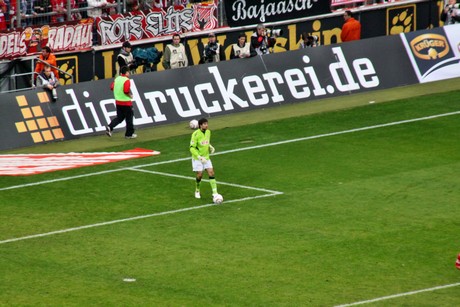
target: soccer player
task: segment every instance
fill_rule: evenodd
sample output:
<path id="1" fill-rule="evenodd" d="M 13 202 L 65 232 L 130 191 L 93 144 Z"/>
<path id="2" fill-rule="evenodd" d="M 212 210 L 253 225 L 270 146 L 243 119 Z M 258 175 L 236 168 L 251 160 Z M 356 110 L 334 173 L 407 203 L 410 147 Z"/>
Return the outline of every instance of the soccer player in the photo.
<path id="1" fill-rule="evenodd" d="M 208 173 L 210 185 L 211 185 L 213 197 L 218 194 L 217 189 L 217 184 L 214 175 L 214 171 L 212 163 L 209 155 L 214 153 L 215 150 L 213 146 L 210 144 L 211 132 L 208 128 L 208 120 L 205 118 L 203 118 L 198 121 L 199 128 L 192 133 L 190 144 L 190 151 L 192 155 L 192 166 L 193 170 L 196 174 L 196 181 L 195 198 L 201 198 L 200 189 L 200 185 L 204 169 Z"/>

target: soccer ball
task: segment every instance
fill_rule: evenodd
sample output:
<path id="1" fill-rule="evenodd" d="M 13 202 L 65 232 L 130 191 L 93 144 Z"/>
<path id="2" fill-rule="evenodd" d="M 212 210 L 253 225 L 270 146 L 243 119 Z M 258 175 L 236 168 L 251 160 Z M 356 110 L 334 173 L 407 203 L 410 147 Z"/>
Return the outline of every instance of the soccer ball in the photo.
<path id="1" fill-rule="evenodd" d="M 220 194 L 215 194 L 213 197 L 213 202 L 216 204 L 221 204 L 223 201 L 223 196 Z"/>
<path id="2" fill-rule="evenodd" d="M 189 126 L 191 129 L 197 129 L 198 127 L 198 120 L 194 119 L 190 121 Z"/>

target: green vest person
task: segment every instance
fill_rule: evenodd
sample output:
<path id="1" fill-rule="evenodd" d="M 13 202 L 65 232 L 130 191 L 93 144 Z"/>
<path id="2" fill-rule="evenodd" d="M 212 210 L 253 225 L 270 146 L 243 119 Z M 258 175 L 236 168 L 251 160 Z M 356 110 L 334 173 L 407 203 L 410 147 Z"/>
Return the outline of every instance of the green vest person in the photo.
<path id="1" fill-rule="evenodd" d="M 113 91 L 115 100 L 117 115 L 110 123 L 106 128 L 106 134 L 110 137 L 112 136 L 112 132 L 115 127 L 124 120 L 126 120 L 126 127 L 125 138 L 129 139 L 133 139 L 138 136 L 134 133 L 135 130 L 133 124 L 134 113 L 133 110 L 132 99 L 133 95 L 132 95 L 130 87 L 131 83 L 129 78 L 130 74 L 129 68 L 127 66 L 123 66 L 120 70 L 120 75 L 116 77 L 114 81 L 111 85 L 111 90 Z"/>

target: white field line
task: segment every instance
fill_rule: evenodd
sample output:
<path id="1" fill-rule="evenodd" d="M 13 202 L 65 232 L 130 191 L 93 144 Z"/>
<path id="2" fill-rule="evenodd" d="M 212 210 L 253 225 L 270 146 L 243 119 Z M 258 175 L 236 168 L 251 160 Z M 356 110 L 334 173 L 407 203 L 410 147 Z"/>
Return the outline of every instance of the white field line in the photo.
<path id="1" fill-rule="evenodd" d="M 203 205 L 184 208 L 175 210 L 167 211 L 144 215 L 121 219 L 104 222 L 81 226 L 70 228 L 54 231 L 38 234 L 30 235 L 22 237 L 8 239 L 0 241 L 0 245 L 3 244 L 43 237 L 86 229 L 98 227 L 120 223 L 137 220 L 160 216 L 167 215 L 189 211 L 206 208 L 213 206 L 222 206 L 211 203 Z M 225 204 L 245 201 L 274 196 L 279 194 L 266 194 L 250 197 L 225 201 Z"/>
<path id="2" fill-rule="evenodd" d="M 271 194 L 278 195 L 283 194 L 282 192 L 269 190 L 267 189 L 253 187 L 230 183 L 222 182 L 223 181 L 218 181 L 219 186 L 220 185 L 224 185 L 241 188 L 259 191 Z M 149 173 L 154 174 L 165 176 L 178 178 L 190 180 L 195 180 L 195 177 L 189 177 L 181 175 L 174 174 L 155 171 L 146 170 L 142 169 L 132 168 L 127 170 Z M 201 180 L 208 183 L 209 181 L 210 180 L 205 179 Z"/>
<path id="3" fill-rule="evenodd" d="M 374 129 L 397 125 L 455 115 L 460 114 L 460 110 L 455 112 L 447 113 L 424 117 L 371 126 L 353 129 L 307 137 L 288 140 L 260 145 L 248 147 L 225 151 L 216 154 L 220 155 L 235 152 L 260 148 L 313 139 Z M 215 204 L 207 204 L 205 205 L 197 206 L 175 210 L 134 217 L 71 228 L 45 233 L 10 239 L 0 241 L 0 245 L 12 242 L 47 236 L 74 231 L 130 221 L 171 214 L 215 206 Z M 453 287 L 460 286 L 460 282 L 453 284 L 441 286 L 392 295 L 364 301 L 335 306 L 338 307 L 353 306 L 375 302 L 400 297 L 438 290 Z M 125 170 L 133 170 L 133 168 L 124 168 L 113 170 L 98 172 L 75 176 L 15 186 L 1 188 L 0 191 L 25 187 L 42 184 L 75 179 Z M 226 201 L 228 203 L 237 202 L 273 196 L 280 194 L 282 192 L 275 192 L 272 194 L 267 194 L 239 199 Z M 190 157 L 141 165 L 134 167 L 137 168 L 177 162 L 189 160 Z M 162 173 L 164 175 L 182 178 L 183 177 L 190 179 L 190 177 L 181 176 L 172 174 Z M 144 170 L 137 170 L 139 171 L 155 173 L 160 173 Z"/>
<path id="4" fill-rule="evenodd" d="M 145 215 L 122 219 L 98 223 L 65 229 L 44 233 L 9 239 L 0 241 L 0 244 L 4 244 L 19 241 L 41 237 L 49 236 L 64 233 L 108 225 L 153 217 L 177 213 L 209 207 L 214 205 L 213 203 L 204 205 L 162 212 Z M 229 183 L 219 181 L 219 185 L 226 185 L 246 189 L 259 191 L 267 193 L 267 194 L 260 195 L 252 197 L 248 197 L 226 201 L 225 203 L 229 203 L 238 202 L 279 195 L 284 193 L 280 192 L 259 188 Z M 158 175 L 171 177 L 190 180 L 195 180 L 195 178 L 181 175 L 147 170 L 142 169 L 124 168 L 123 170 L 127 170 L 148 173 Z M 210 181 L 205 179 L 202 181 Z"/>
<path id="5" fill-rule="evenodd" d="M 452 287 L 460 286 L 460 283 L 456 283 L 452 284 L 446 285 L 419 290 L 408 292 L 392 295 L 382 297 L 369 300 L 362 301 L 346 304 L 334 306 L 337 307 L 344 307 L 360 305 L 376 302 L 377 302 L 385 300 L 390 299 L 407 296 L 421 293 L 426 292 L 430 292 L 442 289 L 444 289 Z"/>
<path id="6" fill-rule="evenodd" d="M 339 135 L 375 129 L 398 125 L 433 119 L 460 114 L 459 110 L 454 112 L 446 113 L 429 116 L 418 118 L 399 121 L 389 123 L 370 126 L 335 132 L 300 138 L 252 146 L 219 152 L 218 152 L 213 155 L 222 155 L 242 151 L 250 150 L 296 142 L 304 141 L 314 139 Z M 185 158 L 180 158 L 172 160 L 163 161 L 140 165 L 128 168 L 122 168 L 111 170 L 91 173 L 43 181 L 7 187 L 0 188 L 0 191 L 15 189 L 38 185 L 51 183 L 98 175 L 130 169 L 166 164 L 190 160 L 190 156 Z"/>
<path id="7" fill-rule="evenodd" d="M 49 236 L 64 233 L 90 228 L 98 227 L 118 223 L 147 218 L 193 210 L 209 207 L 216 204 L 210 204 L 197 206 L 175 210 L 156 213 L 145 215 L 122 219 L 104 222 L 81 226 L 65 229 L 44 233 L 15 238 L 8 239 L 0 241 L 0 244 L 4 244 L 19 241 L 41 237 Z M 255 187 L 245 186 L 237 184 L 222 182 L 219 181 L 219 185 L 226 185 L 246 189 L 254 190 L 267 193 L 262 195 L 231 200 L 226 201 L 225 203 L 230 203 L 251 200 L 259 198 L 269 197 L 283 194 L 282 192 L 269 190 Z M 195 178 L 186 176 L 168 173 L 145 170 L 143 169 L 125 168 L 120 170 L 125 170 L 148 173 L 151 174 L 171 177 L 190 180 L 195 180 Z M 202 180 L 206 182 L 210 180 Z"/>
<path id="8" fill-rule="evenodd" d="M 40 185 L 44 184 L 53 183 L 61 181 L 66 181 L 75 179 L 82 178 L 99 175 L 106 174 L 123 170 L 124 169 L 111 169 L 113 170 L 109 170 L 91 173 L 60 178 L 55 179 L 36 182 L 29 183 L 25 184 L 0 188 L 0 191 L 15 189 L 24 188 L 32 186 Z"/>

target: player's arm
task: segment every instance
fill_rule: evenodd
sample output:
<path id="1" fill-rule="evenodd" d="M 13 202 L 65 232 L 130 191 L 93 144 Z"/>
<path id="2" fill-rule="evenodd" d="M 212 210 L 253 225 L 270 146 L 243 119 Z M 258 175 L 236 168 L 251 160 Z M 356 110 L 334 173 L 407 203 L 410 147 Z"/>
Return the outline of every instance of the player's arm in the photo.
<path id="1" fill-rule="evenodd" d="M 195 138 L 195 134 L 192 134 L 191 140 L 190 143 L 190 149 L 189 149 L 192 155 L 192 158 L 196 160 L 200 159 L 199 158 L 199 151 L 197 147 L 198 142 L 197 141 Z"/>
<path id="2" fill-rule="evenodd" d="M 130 87 L 131 87 L 131 83 L 129 79 L 124 82 L 124 84 L 123 89 L 124 93 L 132 98 L 133 98 L 133 95 L 132 95 Z"/>

